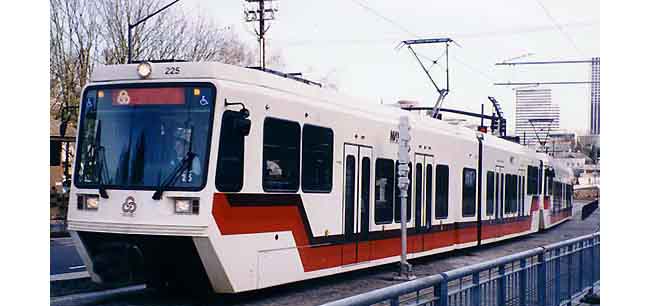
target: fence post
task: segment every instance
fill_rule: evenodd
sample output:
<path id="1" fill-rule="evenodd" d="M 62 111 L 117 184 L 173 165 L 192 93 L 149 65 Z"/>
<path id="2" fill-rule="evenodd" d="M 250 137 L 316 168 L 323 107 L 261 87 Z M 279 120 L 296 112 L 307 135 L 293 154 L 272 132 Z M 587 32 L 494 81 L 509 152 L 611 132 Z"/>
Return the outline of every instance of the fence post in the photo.
<path id="1" fill-rule="evenodd" d="M 436 304 L 436 306 L 447 306 L 448 304 L 448 277 L 446 273 L 442 273 L 440 274 L 443 278 L 444 279 L 440 282 L 439 289 L 440 287 L 439 303 Z"/>
<path id="2" fill-rule="evenodd" d="M 506 297 L 506 287 L 505 270 L 505 266 L 506 265 L 502 264 L 498 266 L 498 274 L 499 274 L 497 282 L 497 305 L 505 305 L 506 303 L 505 299 Z"/>
<path id="3" fill-rule="evenodd" d="M 554 305 L 560 305 L 561 297 L 561 293 L 560 289 L 561 285 L 561 261 L 559 256 L 560 254 L 560 249 L 562 248 L 557 248 L 554 253 L 556 254 L 552 260 L 553 260 L 555 264 L 554 269 L 555 267 L 555 277 L 554 281 L 555 293 Z"/>
<path id="4" fill-rule="evenodd" d="M 472 285 L 473 283 L 472 292 L 472 296 L 471 305 L 475 306 L 479 306 L 480 304 L 480 272 L 476 272 L 472 274 Z"/>
<path id="5" fill-rule="evenodd" d="M 594 286 L 596 281 L 596 238 L 595 236 L 590 239 L 591 241 L 591 272 L 592 278 L 590 283 L 590 287 L 593 289 Z"/>
<path id="6" fill-rule="evenodd" d="M 538 255 L 537 276 L 537 295 L 538 305 L 543 306 L 547 305 L 546 304 L 546 269 L 545 250 L 542 250 L 541 254 Z"/>
<path id="7" fill-rule="evenodd" d="M 526 258 L 520 260 L 519 286 L 519 304 L 520 306 L 524 306 L 529 305 L 525 302 L 527 302 L 526 295 L 527 287 L 526 289 L 527 281 L 527 267 Z"/>
<path id="8" fill-rule="evenodd" d="M 390 306 L 399 306 L 399 295 L 390 299 Z"/>
<path id="9" fill-rule="evenodd" d="M 567 282 L 568 288 L 567 286 L 568 297 L 567 297 L 570 301 L 573 292 L 572 289 L 572 272 L 573 259 L 572 261 L 573 254 L 572 252 L 574 248 L 574 244 L 570 244 L 568 247 L 567 260 Z"/>
<path id="10" fill-rule="evenodd" d="M 579 258 L 578 259 L 578 265 L 579 269 L 578 274 L 578 286 L 577 291 L 582 291 L 584 288 L 584 275 L 585 271 L 584 266 L 584 258 L 583 260 L 585 246 L 588 242 L 584 240 L 580 242 L 580 248 L 578 254 Z"/>

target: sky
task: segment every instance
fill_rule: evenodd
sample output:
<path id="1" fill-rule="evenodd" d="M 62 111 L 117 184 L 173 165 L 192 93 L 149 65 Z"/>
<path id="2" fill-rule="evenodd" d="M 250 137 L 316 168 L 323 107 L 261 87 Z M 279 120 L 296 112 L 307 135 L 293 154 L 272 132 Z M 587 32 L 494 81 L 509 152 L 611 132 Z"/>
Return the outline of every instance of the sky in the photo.
<path id="1" fill-rule="evenodd" d="M 533 66 L 496 66 L 495 63 L 526 55 L 521 61 L 570 60 L 600 57 L 600 1 L 574 0 L 570 1 L 556 0 L 439 1 L 335 0 L 322 1 L 306 0 L 272 0 L 278 11 L 266 37 L 270 40 L 268 53 L 281 53 L 285 63 L 284 72 L 303 72 L 306 78 L 318 80 L 324 77 L 334 82 L 342 93 L 387 104 L 405 99 L 418 101 L 423 107 L 433 105 L 437 96 L 435 89 L 413 56 L 406 48 L 395 49 L 399 42 L 407 39 L 448 37 L 459 43 L 450 45 L 449 57 L 450 90 L 443 107 L 479 112 L 484 102 L 487 110 L 491 108 L 487 96 L 494 96 L 501 104 L 509 124 L 509 133 L 514 132 L 514 87 L 492 85 L 497 82 L 589 81 L 590 64 L 537 65 Z M 188 15 L 201 14 L 222 26 L 229 26 L 253 47 L 258 48 L 252 24 L 244 22 L 244 0 L 183 0 L 180 8 Z M 560 105 L 560 128 L 582 134 L 588 130 L 589 98 L 589 84 L 547 86 L 552 89 L 553 103 Z M 436 60 L 445 50 L 442 45 L 422 45 L 413 47 L 417 53 Z M 444 61 L 432 66 L 431 62 L 424 60 L 424 65 L 431 66 L 432 78 L 439 84 L 445 84 Z"/>

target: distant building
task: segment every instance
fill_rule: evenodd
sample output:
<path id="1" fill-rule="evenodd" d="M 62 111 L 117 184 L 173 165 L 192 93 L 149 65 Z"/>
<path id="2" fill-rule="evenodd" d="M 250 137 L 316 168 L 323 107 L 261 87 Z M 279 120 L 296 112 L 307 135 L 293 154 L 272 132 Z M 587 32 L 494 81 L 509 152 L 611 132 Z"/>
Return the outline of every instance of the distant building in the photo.
<path id="1" fill-rule="evenodd" d="M 557 132 L 549 134 L 549 141 L 547 145 L 547 152 L 552 156 L 559 158 L 567 157 L 571 153 L 575 151 L 576 143 L 576 137 L 574 133 Z"/>
<path id="2" fill-rule="evenodd" d="M 584 172 L 586 165 L 592 162 L 589 157 L 582 153 L 574 153 L 562 158 L 555 158 L 556 162 L 574 170 L 574 172 L 579 173 Z"/>
<path id="3" fill-rule="evenodd" d="M 592 58 L 591 67 L 591 74 L 590 99 L 591 101 L 590 106 L 590 135 L 600 135 L 600 57 L 596 57 Z"/>
<path id="4" fill-rule="evenodd" d="M 578 183 L 581 185 L 599 185 L 600 181 L 600 168 L 599 164 L 588 164 L 583 167 L 583 169 L 578 178 Z"/>
<path id="5" fill-rule="evenodd" d="M 516 111 L 515 134 L 520 137 L 521 143 L 539 149 L 540 143 L 548 143 L 549 133 L 553 133 L 558 131 L 560 122 L 560 110 L 558 105 L 552 104 L 552 94 L 551 89 L 517 89 L 515 94 L 516 102 Z"/>

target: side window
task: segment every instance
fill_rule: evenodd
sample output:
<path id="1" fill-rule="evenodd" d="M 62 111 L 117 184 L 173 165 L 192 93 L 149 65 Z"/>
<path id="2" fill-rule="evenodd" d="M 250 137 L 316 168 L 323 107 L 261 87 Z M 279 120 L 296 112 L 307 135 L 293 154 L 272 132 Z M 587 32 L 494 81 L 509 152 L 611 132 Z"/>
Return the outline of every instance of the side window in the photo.
<path id="1" fill-rule="evenodd" d="M 560 209 L 560 202 L 562 195 L 562 185 L 559 185 L 561 184 L 557 182 L 553 182 L 553 211 L 556 211 L 559 207 Z"/>
<path id="2" fill-rule="evenodd" d="M 395 193 L 395 201 L 394 210 L 395 222 L 397 223 L 401 222 L 401 204 L 400 191 L 398 187 L 398 179 L 397 172 L 399 163 L 397 161 L 395 164 L 395 185 L 394 189 Z M 407 217 L 406 221 L 410 221 L 411 217 L 411 200 L 413 179 L 412 172 L 412 164 L 410 161 L 408 165 L 409 167 L 409 171 L 408 176 L 410 181 L 407 192 L 406 205 Z"/>
<path id="3" fill-rule="evenodd" d="M 322 192 L 326 193 L 332 191 L 332 171 L 333 149 L 333 131 L 328 128 L 324 128 L 306 124 L 303 128 L 302 161 L 302 174 L 301 176 L 302 188 L 304 192 Z"/>
<path id="4" fill-rule="evenodd" d="M 506 214 L 510 214 L 516 211 L 517 207 L 517 176 L 510 174 L 506 174 Z"/>
<path id="5" fill-rule="evenodd" d="M 416 164 L 415 183 L 415 197 L 416 217 L 415 215 L 416 220 L 416 224 L 421 224 L 421 220 L 422 194 L 423 186 L 422 177 L 422 173 L 423 171 L 421 162 Z"/>
<path id="6" fill-rule="evenodd" d="M 226 110 L 223 114 L 219 142 L 216 176 L 215 179 L 216 188 L 220 191 L 225 192 L 237 192 L 241 190 L 243 186 L 244 166 L 244 145 L 245 137 L 238 125 L 238 120 L 241 120 L 242 116 L 241 112 Z"/>
<path id="7" fill-rule="evenodd" d="M 362 161 L 361 170 L 361 195 L 361 231 L 366 233 L 369 229 L 369 221 L 370 197 L 370 186 L 371 182 L 370 171 L 370 164 L 371 162 L 369 157 L 363 157 Z"/>
<path id="8" fill-rule="evenodd" d="M 525 191 L 524 190 L 525 180 L 523 176 L 520 176 L 520 190 L 519 188 L 520 194 L 519 192 L 520 198 L 520 209 L 521 213 L 520 214 L 521 216 L 525 215 L 524 195 Z"/>
<path id="9" fill-rule="evenodd" d="M 387 159 L 377 159 L 375 166 L 375 213 L 374 217 L 376 225 L 377 224 L 391 223 L 393 219 L 393 207 L 394 167 L 394 161 Z"/>
<path id="10" fill-rule="evenodd" d="M 436 165 L 436 189 L 435 200 L 435 219 L 446 219 L 448 216 L 448 204 L 449 182 L 449 167 L 446 165 Z"/>
<path id="11" fill-rule="evenodd" d="M 536 167 L 528 166 L 527 169 L 527 194 L 530 195 L 537 195 L 539 192 L 537 186 L 538 188 L 538 180 L 539 176 L 538 171 L 540 170 Z"/>
<path id="12" fill-rule="evenodd" d="M 467 168 L 463 168 L 463 179 L 462 202 L 462 213 L 463 217 L 475 216 L 476 206 L 476 170 Z"/>
<path id="13" fill-rule="evenodd" d="M 425 196 L 426 200 L 426 222 L 427 226 L 432 225 L 432 214 L 433 192 L 433 167 L 429 164 L 426 168 Z"/>
<path id="14" fill-rule="evenodd" d="M 268 192 L 294 192 L 298 190 L 299 180 L 300 152 L 300 125 L 296 122 L 271 118 L 266 118 L 264 122 L 263 151 L 263 189 Z"/>
<path id="15" fill-rule="evenodd" d="M 345 234 L 347 239 L 351 238 L 353 234 L 354 224 L 354 215 L 356 192 L 355 184 L 356 172 L 355 174 L 356 160 L 353 155 L 347 155 L 345 163 L 345 190 L 344 188 L 345 195 L 344 199 L 345 199 L 344 205 L 345 213 Z"/>
<path id="16" fill-rule="evenodd" d="M 544 189 L 545 193 L 546 196 L 550 196 L 552 194 L 551 189 L 552 191 L 552 170 L 551 172 L 548 168 L 546 171 L 545 169 L 545 185 Z"/>
<path id="17" fill-rule="evenodd" d="M 489 170 L 487 174 L 486 199 L 486 216 L 490 216 L 494 214 L 494 210 L 495 188 L 495 183 L 494 172 L 490 171 Z"/>
<path id="18" fill-rule="evenodd" d="M 498 173 L 496 175 L 496 192 L 495 196 L 496 208 L 496 214 L 497 218 L 501 216 L 502 208 L 502 200 L 503 195 L 501 191 L 502 179 L 502 175 Z"/>

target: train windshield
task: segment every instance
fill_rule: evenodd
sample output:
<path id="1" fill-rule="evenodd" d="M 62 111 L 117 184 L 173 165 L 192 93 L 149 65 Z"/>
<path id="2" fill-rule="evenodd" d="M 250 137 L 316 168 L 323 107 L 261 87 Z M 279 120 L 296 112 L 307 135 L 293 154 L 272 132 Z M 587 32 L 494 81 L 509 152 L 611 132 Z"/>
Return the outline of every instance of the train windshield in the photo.
<path id="1" fill-rule="evenodd" d="M 189 85 L 166 85 L 157 85 L 89 87 L 82 99 L 75 180 L 76 186 L 80 188 L 96 188 L 100 186 L 110 189 L 156 189 L 182 169 L 168 186 L 167 190 L 198 190 L 204 186 L 206 177 L 213 114 L 215 91 L 214 86 L 205 84 Z M 189 161 L 189 165 L 180 165 Z"/>

